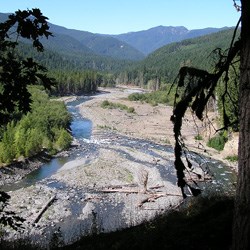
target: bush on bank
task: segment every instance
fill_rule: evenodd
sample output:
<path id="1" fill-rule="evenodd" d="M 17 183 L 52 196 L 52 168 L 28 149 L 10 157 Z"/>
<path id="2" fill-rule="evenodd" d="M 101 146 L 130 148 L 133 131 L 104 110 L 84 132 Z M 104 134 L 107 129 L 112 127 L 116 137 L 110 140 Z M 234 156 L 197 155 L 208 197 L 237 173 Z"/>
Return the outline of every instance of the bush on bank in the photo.
<path id="1" fill-rule="evenodd" d="M 30 87 L 29 91 L 32 95 L 31 111 L 22 117 L 19 121 L 15 122 L 14 120 L 8 123 L 4 130 L 3 128 L 0 135 L 0 163 L 10 163 L 20 157 L 30 157 L 35 155 L 44 150 L 46 150 L 51 153 L 68 148 L 71 144 L 72 138 L 69 132 L 68 132 L 71 120 L 71 116 L 68 112 L 64 103 L 57 101 L 51 101 L 45 91 L 36 87 Z"/>

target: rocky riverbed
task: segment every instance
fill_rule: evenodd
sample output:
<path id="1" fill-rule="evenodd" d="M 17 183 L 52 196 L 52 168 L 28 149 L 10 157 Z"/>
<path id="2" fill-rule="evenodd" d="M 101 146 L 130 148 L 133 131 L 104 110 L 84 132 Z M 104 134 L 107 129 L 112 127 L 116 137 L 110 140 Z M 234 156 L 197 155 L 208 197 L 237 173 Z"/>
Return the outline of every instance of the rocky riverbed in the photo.
<path id="1" fill-rule="evenodd" d="M 84 147 L 80 143 L 76 145 L 75 150 L 88 152 L 66 163 L 51 176 L 37 182 L 33 185 L 9 192 L 11 199 L 8 207 L 8 211 L 15 211 L 17 215 L 25 219 L 24 228 L 20 233 L 7 228 L 2 242 L 7 247 L 21 247 L 24 241 L 38 248 L 50 248 L 72 243 L 84 235 L 94 234 L 112 231 L 136 225 L 150 219 L 179 205 L 182 201 L 180 190 L 176 185 L 176 176 L 173 162 L 174 158 L 172 146 L 172 126 L 167 115 L 171 113 L 166 106 L 153 107 L 147 104 L 135 103 L 131 104 L 125 98 L 131 90 L 126 89 L 110 90 L 100 95 L 95 96 L 79 106 L 82 115 L 92 120 L 93 124 L 92 136 L 84 141 Z M 105 110 L 100 107 L 102 101 L 107 99 L 116 102 L 122 102 L 129 106 L 134 106 L 135 114 L 129 114 L 125 111 L 117 110 Z M 188 136 L 193 138 L 195 133 L 191 125 L 187 127 Z M 205 178 L 204 172 L 198 172 Z M 195 162 L 193 166 L 199 166 Z M 196 172 L 200 171 L 197 167 Z"/>
<path id="2" fill-rule="evenodd" d="M 176 178 L 173 166 L 173 156 L 171 148 L 167 149 L 162 145 L 143 140 L 136 140 L 108 131 L 97 134 L 89 143 L 98 144 L 98 157 L 88 157 L 88 162 L 84 163 L 83 159 L 67 163 L 52 176 L 29 187 L 10 192 L 11 198 L 9 210 L 26 219 L 24 231 L 20 233 L 9 230 L 5 239 L 20 245 L 21 239 L 28 239 L 34 245 L 47 247 L 54 242 L 55 234 L 60 238 L 60 244 L 68 244 L 75 241 L 82 236 L 94 233 L 107 232 L 136 225 L 144 221 L 149 220 L 173 207 L 177 206 L 182 200 L 179 188 L 175 185 Z M 38 220 L 37 218 L 43 207 L 52 199 L 51 203 Z"/>
<path id="3" fill-rule="evenodd" d="M 43 164 L 48 161 L 51 160 L 51 156 L 50 156 L 44 152 L 43 152 L 35 157 L 28 159 L 20 159 L 16 162 L 6 166 L 2 166 L 0 169 L 0 187 L 4 185 L 13 183 L 19 181 L 33 171 L 37 169 Z"/>

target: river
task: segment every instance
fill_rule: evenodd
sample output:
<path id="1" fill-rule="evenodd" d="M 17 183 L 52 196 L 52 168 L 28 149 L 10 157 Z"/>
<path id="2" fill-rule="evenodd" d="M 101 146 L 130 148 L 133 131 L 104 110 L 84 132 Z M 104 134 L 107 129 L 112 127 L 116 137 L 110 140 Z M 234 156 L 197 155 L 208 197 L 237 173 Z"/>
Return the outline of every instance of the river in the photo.
<path id="1" fill-rule="evenodd" d="M 39 168 L 33 171 L 26 176 L 21 180 L 14 183 L 3 186 L 1 189 L 5 191 L 12 191 L 33 185 L 37 182 L 42 180 L 51 176 L 55 173 L 63 166 L 67 163 L 79 159 L 79 164 L 81 163 L 80 159 L 84 158 L 88 155 L 90 151 L 94 154 L 96 150 L 95 145 L 87 143 L 91 136 L 92 127 L 92 123 L 90 120 L 86 119 L 80 115 L 77 106 L 81 103 L 88 99 L 88 97 L 80 97 L 75 100 L 67 103 L 67 110 L 71 113 L 72 117 L 72 121 L 70 127 L 74 140 L 78 145 L 78 147 L 73 147 L 70 151 L 66 153 L 61 156 L 54 157 L 49 161 L 45 163 Z"/>
<path id="2" fill-rule="evenodd" d="M 81 116 L 79 112 L 78 107 L 82 102 L 86 101 L 91 97 L 79 97 L 75 100 L 67 103 L 67 109 L 71 114 L 73 119 L 70 127 L 75 141 L 78 146 L 73 148 L 68 152 L 62 156 L 55 157 L 48 162 L 44 164 L 38 169 L 32 172 L 20 181 L 6 186 L 2 188 L 5 191 L 15 190 L 21 188 L 33 185 L 37 182 L 49 177 L 56 173 L 61 167 L 71 162 L 75 162 L 75 164 L 88 163 L 86 160 L 90 155 L 98 154 L 98 148 L 101 142 L 91 140 L 92 125 L 91 121 Z M 214 177 L 212 183 L 215 189 L 219 189 L 223 187 L 231 191 L 235 188 L 231 183 L 235 183 L 236 179 L 235 173 L 220 161 L 208 159 L 200 155 L 192 153 L 188 156 L 200 165 L 203 165 L 204 170 Z M 118 145 L 134 148 L 143 152 L 145 152 L 155 157 L 159 157 L 150 149 L 154 148 L 173 153 L 173 149 L 169 146 L 164 146 L 147 140 L 131 138 L 126 136 L 119 136 L 115 143 Z M 108 138 L 112 137 L 111 135 L 107 135 L 104 140 L 108 143 Z M 172 177 L 172 182 L 176 182 L 176 179 Z M 126 156 L 128 159 L 129 155 Z"/>
<path id="3" fill-rule="evenodd" d="M 49 242 L 54 236 L 55 230 L 60 231 L 60 236 L 65 245 L 73 242 L 83 235 L 113 231 L 139 224 L 147 219 L 151 219 L 167 210 L 174 204 L 178 203 L 181 197 L 163 197 L 155 202 L 146 204 L 138 208 L 138 202 L 146 198 L 147 194 L 125 193 L 109 194 L 102 194 L 102 186 L 124 183 L 122 178 L 129 177 L 137 167 L 146 168 L 149 174 L 149 185 L 154 186 L 162 183 L 167 187 L 162 191 L 177 193 L 175 170 L 173 168 L 173 150 L 171 146 L 159 144 L 152 141 L 130 137 L 112 130 L 102 131 L 98 137 L 92 137 L 92 122 L 79 114 L 78 105 L 91 97 L 82 97 L 66 104 L 73 117 L 71 128 L 76 146 L 72 147 L 68 152 L 51 160 L 18 182 L 4 187 L 5 191 L 10 191 L 13 201 L 12 208 L 30 221 L 52 195 L 57 195 L 57 200 L 41 219 L 37 231 L 32 228 L 27 230 L 27 235 L 23 234 L 16 237 L 31 237 L 33 243 L 48 247 Z M 190 153 L 189 157 L 207 173 L 213 177 L 211 182 L 199 183 L 204 190 L 212 190 L 234 192 L 235 173 L 221 162 L 209 159 L 194 153 Z M 87 178 L 93 178 L 94 169 L 98 176 L 97 189 L 93 180 Z M 137 179 L 130 178 L 131 185 L 133 189 Z M 152 159 L 158 159 L 156 164 Z M 108 177 L 108 181 L 101 181 Z M 61 168 L 67 171 L 60 172 Z"/>

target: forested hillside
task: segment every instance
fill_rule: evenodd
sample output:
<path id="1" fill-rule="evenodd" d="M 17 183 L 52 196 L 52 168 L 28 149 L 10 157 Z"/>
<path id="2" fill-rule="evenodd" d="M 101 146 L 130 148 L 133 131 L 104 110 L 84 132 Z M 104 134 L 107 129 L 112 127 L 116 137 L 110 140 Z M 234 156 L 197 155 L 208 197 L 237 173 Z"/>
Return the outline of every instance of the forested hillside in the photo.
<path id="1" fill-rule="evenodd" d="M 132 84 L 143 86 L 150 85 L 153 89 L 157 89 L 162 83 L 172 83 L 178 74 L 180 67 L 186 65 L 196 67 L 203 69 L 213 70 L 216 57 L 217 59 L 216 53 L 212 53 L 216 48 L 227 49 L 230 45 L 231 37 L 232 39 L 233 29 L 229 29 L 212 34 L 192 39 L 185 40 L 180 42 L 167 45 L 157 50 L 142 61 L 134 65 L 132 65 L 122 72 L 121 72 L 117 78 L 120 83 L 122 82 Z"/>
<path id="2" fill-rule="evenodd" d="M 65 28 L 60 26 L 49 23 L 50 31 L 54 34 L 49 40 L 45 39 L 42 39 L 42 43 L 46 49 L 59 52 L 65 54 L 79 58 L 84 58 L 85 64 L 87 64 L 87 61 L 95 61 L 95 67 L 103 63 L 103 61 L 107 60 L 111 58 L 121 60 L 140 60 L 145 57 L 142 52 L 139 51 L 130 45 L 123 41 L 117 39 L 110 36 L 98 34 L 94 34 L 89 32 L 70 29 Z M 0 22 L 7 20 L 9 14 L 0 13 Z M 29 42 L 25 40 L 23 42 Z M 99 69 L 103 69 L 104 65 L 103 67 Z"/>
<path id="3" fill-rule="evenodd" d="M 111 36 L 99 34 L 95 34 L 90 32 L 71 29 L 67 29 L 67 28 L 56 25 L 50 23 L 50 30 L 57 36 L 62 36 L 60 35 L 68 36 L 72 38 L 77 41 L 85 47 L 89 48 L 90 51 L 95 54 L 98 55 L 106 56 L 117 59 L 132 60 L 140 60 L 145 57 L 142 52 L 141 52 L 132 46 L 123 41 L 121 41 Z"/>
<path id="4" fill-rule="evenodd" d="M 227 49 L 233 32 L 232 28 L 219 32 L 197 38 L 189 39 L 179 42 L 167 45 L 157 50 L 141 61 L 137 62 L 122 60 L 116 60 L 111 58 L 94 55 L 88 51 L 88 47 L 84 52 L 81 46 L 77 47 L 75 43 L 71 45 L 70 40 L 68 44 L 65 39 L 65 45 L 61 44 L 62 47 L 56 47 L 57 43 L 52 42 L 50 46 L 52 50 L 47 50 L 43 53 L 37 53 L 26 44 L 20 44 L 20 55 L 33 57 L 50 70 L 50 75 L 56 79 L 59 84 L 53 93 L 58 94 L 79 94 L 85 91 L 92 92 L 96 90 L 97 86 L 112 86 L 116 84 L 132 84 L 153 89 L 157 89 L 163 84 L 168 83 L 172 83 L 177 76 L 179 68 L 184 65 L 213 70 L 216 54 L 211 52 L 217 48 Z M 44 39 L 45 44 L 50 42 Z M 88 81 L 89 86 L 85 85 Z M 82 71 L 89 71 L 86 73 Z"/>
<path id="5" fill-rule="evenodd" d="M 152 89 L 158 89 L 163 83 L 172 83 L 177 75 L 180 67 L 184 65 L 192 66 L 202 68 L 212 68 L 215 55 L 211 53 L 214 49 L 219 48 L 226 49 L 229 45 L 233 30 L 228 29 L 208 35 L 169 44 L 160 48 L 139 62 L 124 60 L 128 58 L 133 58 L 132 50 L 123 50 L 124 55 L 122 56 L 120 48 L 126 46 L 121 42 L 117 43 L 117 39 L 112 37 L 88 32 L 69 29 L 52 24 L 50 24 L 50 29 L 55 32 L 53 37 L 48 40 L 42 39 L 45 49 L 45 53 L 38 53 L 27 44 L 23 43 L 19 45 L 19 49 L 20 56 L 29 56 L 34 58 L 48 68 L 51 76 L 55 78 L 59 84 L 53 93 L 61 94 L 82 93 L 85 91 L 95 92 L 97 86 L 103 85 L 126 84 L 135 84 L 143 87 L 147 86 Z M 160 26 L 144 32 L 135 33 L 123 34 L 116 36 L 122 39 L 127 39 L 130 37 L 133 41 L 137 38 L 137 42 L 142 43 L 142 38 L 148 36 L 149 38 L 143 40 L 146 46 L 148 46 L 148 39 L 154 41 L 155 46 L 160 46 L 162 37 L 154 36 L 155 32 L 164 33 L 169 40 L 179 39 L 182 37 L 197 36 L 206 33 L 214 32 L 216 29 L 209 28 L 200 30 L 193 30 L 189 31 L 184 27 L 166 27 Z M 102 55 L 107 54 L 112 50 L 113 58 Z M 173 34 L 172 37 L 167 35 L 170 30 Z M 0 15 L 2 21 L 7 15 Z M 125 59 L 115 59 L 116 55 L 119 58 L 120 56 Z M 112 49 L 120 47 L 117 51 Z M 86 69 L 89 73 L 83 73 Z M 87 86 L 86 82 L 91 85 Z M 92 79 L 88 79 L 91 75 Z M 141 35 L 139 40 L 138 35 Z"/>
<path id="6" fill-rule="evenodd" d="M 32 96 L 32 100 L 31 111 L 25 115 L 23 115 L 21 119 L 17 121 L 13 120 L 7 124 L 6 128 L 0 133 L 0 166 L 4 163 L 9 163 L 21 157 L 30 157 L 40 153 L 43 149 L 53 154 L 58 151 L 69 147 L 71 143 L 72 138 L 69 132 L 71 117 L 66 108 L 63 102 L 55 101 L 51 101 L 45 91 L 39 87 L 30 86 L 29 90 Z"/>
<path id="7" fill-rule="evenodd" d="M 55 95 L 80 94 L 95 92 L 98 86 L 115 86 L 115 80 L 114 73 L 119 71 L 127 65 L 129 61 L 121 60 L 117 60 L 105 57 L 95 56 L 93 54 L 79 55 L 76 51 L 71 53 L 56 51 L 46 50 L 42 53 L 38 53 L 31 45 L 23 43 L 19 43 L 18 48 L 18 54 L 21 58 L 25 57 L 29 57 L 33 58 L 47 68 L 50 76 L 56 80 L 56 84 L 51 93 Z"/>
<path id="8" fill-rule="evenodd" d="M 56 38 L 60 41 L 60 45 L 54 41 L 44 39 L 42 41 L 44 45 L 45 49 L 44 53 L 38 53 L 28 44 L 20 43 L 20 55 L 28 55 L 35 58 L 40 61 L 41 60 L 44 65 L 50 69 L 61 69 L 84 70 L 95 70 L 102 71 L 115 72 L 121 70 L 125 65 L 133 63 L 130 61 L 124 60 L 114 59 L 110 57 L 97 55 L 92 53 L 87 49 L 83 49 L 82 47 L 77 47 L 77 43 L 70 43 L 71 38 L 66 36 L 68 40 L 64 40 L 65 43 L 61 43 L 60 36 Z"/>

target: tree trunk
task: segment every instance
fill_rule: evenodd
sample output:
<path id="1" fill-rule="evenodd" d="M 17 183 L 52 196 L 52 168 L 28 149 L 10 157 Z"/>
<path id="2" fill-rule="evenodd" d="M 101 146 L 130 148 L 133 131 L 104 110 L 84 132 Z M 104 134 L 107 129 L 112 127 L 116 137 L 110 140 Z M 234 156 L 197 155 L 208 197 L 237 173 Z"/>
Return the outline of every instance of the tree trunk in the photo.
<path id="1" fill-rule="evenodd" d="M 250 22 L 250 0 L 241 0 L 242 4 L 242 25 L 241 30 L 242 46 L 241 55 L 240 88 L 239 105 L 240 123 L 239 146 L 239 165 L 237 187 L 236 193 L 235 208 L 233 231 L 233 250 L 239 249 L 244 250 L 250 249 L 250 33 L 247 26 L 249 26 Z"/>

